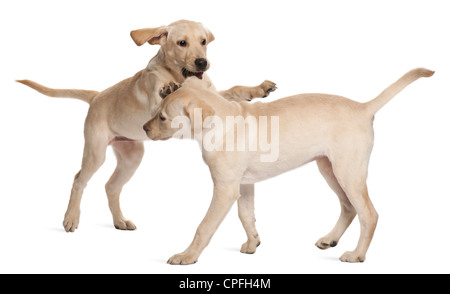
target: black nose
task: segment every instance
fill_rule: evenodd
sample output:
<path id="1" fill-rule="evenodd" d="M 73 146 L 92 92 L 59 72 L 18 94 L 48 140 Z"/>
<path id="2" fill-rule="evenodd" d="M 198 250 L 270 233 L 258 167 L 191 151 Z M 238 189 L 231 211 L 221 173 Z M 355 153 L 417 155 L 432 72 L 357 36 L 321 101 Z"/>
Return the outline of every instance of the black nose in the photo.
<path id="1" fill-rule="evenodd" d="M 208 64 L 207 60 L 204 58 L 199 58 L 195 60 L 195 64 L 197 68 L 197 70 L 201 71 L 205 71 L 206 68 Z"/>
<path id="2" fill-rule="evenodd" d="M 148 133 L 149 130 L 147 126 L 145 125 L 144 124 L 143 128 L 146 133 Z"/>

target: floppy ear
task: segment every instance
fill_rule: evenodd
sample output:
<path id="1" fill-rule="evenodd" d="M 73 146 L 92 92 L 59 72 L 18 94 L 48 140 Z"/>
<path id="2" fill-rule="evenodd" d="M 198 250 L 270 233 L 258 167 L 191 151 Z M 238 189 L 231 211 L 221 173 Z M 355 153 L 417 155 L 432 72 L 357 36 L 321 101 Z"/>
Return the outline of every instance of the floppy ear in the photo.
<path id="1" fill-rule="evenodd" d="M 147 42 L 152 45 L 157 44 L 161 44 L 166 41 L 168 32 L 168 27 L 166 26 L 160 26 L 162 27 L 154 28 L 146 28 L 142 29 L 134 30 L 130 33 L 131 37 L 138 46 L 140 46 Z"/>
<path id="2" fill-rule="evenodd" d="M 209 29 L 205 28 L 206 33 L 207 37 L 207 42 L 209 43 L 215 40 L 215 37 L 214 36 Z"/>
<path id="3" fill-rule="evenodd" d="M 201 121 L 203 122 L 207 117 L 212 116 L 215 114 L 214 109 L 209 105 L 202 101 L 192 101 L 185 106 L 184 110 L 185 114 L 189 117 L 192 125 L 194 125 L 195 120 L 200 118 L 195 116 L 202 114 L 201 115 Z"/>

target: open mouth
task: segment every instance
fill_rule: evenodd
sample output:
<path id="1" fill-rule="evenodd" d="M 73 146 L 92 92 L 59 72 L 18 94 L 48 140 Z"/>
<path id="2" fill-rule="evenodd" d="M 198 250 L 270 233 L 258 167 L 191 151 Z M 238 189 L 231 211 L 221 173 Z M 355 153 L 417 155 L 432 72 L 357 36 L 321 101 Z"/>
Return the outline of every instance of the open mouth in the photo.
<path id="1" fill-rule="evenodd" d="M 202 79 L 203 77 L 203 73 L 205 72 L 192 72 L 188 70 L 185 68 L 183 68 L 182 71 L 183 76 L 186 78 L 193 76 L 195 76 L 199 79 Z"/>

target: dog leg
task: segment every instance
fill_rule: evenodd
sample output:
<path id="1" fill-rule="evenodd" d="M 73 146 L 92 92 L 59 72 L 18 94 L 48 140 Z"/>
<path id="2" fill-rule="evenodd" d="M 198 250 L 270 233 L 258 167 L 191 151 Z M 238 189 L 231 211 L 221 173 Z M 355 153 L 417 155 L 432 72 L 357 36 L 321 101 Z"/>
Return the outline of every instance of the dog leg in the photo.
<path id="1" fill-rule="evenodd" d="M 224 218 L 231 208 L 234 203 L 239 197 L 239 183 L 234 184 L 230 183 L 222 183 L 224 184 L 215 185 L 213 198 L 205 217 L 200 224 L 193 240 L 189 247 L 182 253 L 176 254 L 169 259 L 167 263 L 172 264 L 190 264 L 195 263 L 203 250 L 208 244 L 213 235 Z"/>
<path id="2" fill-rule="evenodd" d="M 240 188 L 240 192 L 241 196 L 238 200 L 238 213 L 239 217 L 247 235 L 248 239 L 242 246 L 240 252 L 244 253 L 251 254 L 255 253 L 256 249 L 260 244 L 260 239 L 256 229 L 255 223 L 256 221 L 254 211 L 254 184 L 249 184 L 247 185 L 241 184 Z"/>
<path id="3" fill-rule="evenodd" d="M 124 217 L 120 208 L 120 203 L 119 199 L 122 188 L 131 178 L 140 164 L 144 154 L 144 147 L 142 142 L 130 141 L 132 142 L 116 142 L 112 144 L 113 149 L 116 155 L 117 161 L 117 165 L 115 170 L 105 187 L 108 198 L 109 205 L 113 218 L 113 222 L 116 229 L 127 230 L 135 230 L 136 227 L 132 221 L 128 220 Z"/>
<path id="4" fill-rule="evenodd" d="M 68 207 L 63 221 L 63 225 L 67 233 L 68 232 L 74 232 L 78 227 L 80 216 L 80 205 L 83 192 L 88 182 L 93 175 L 104 162 L 106 150 L 108 143 L 107 135 L 102 136 L 101 132 L 91 132 L 94 134 L 85 134 L 85 144 L 81 170 L 77 174 L 75 177 L 72 188 Z M 90 128 L 86 128 L 89 133 Z"/>
<path id="5" fill-rule="evenodd" d="M 335 247 L 338 243 L 341 237 L 353 220 L 356 214 L 355 210 L 349 201 L 346 194 L 342 188 L 339 184 L 334 174 L 331 163 L 328 158 L 323 157 L 316 160 L 319 170 L 327 182 L 331 189 L 335 192 L 339 199 L 341 207 L 341 213 L 339 218 L 335 226 L 330 233 L 323 237 L 318 240 L 315 245 L 321 249 L 327 249 L 331 247 Z"/>
<path id="6" fill-rule="evenodd" d="M 250 101 L 255 98 L 266 98 L 269 94 L 277 89 L 276 84 L 267 80 L 259 85 L 254 87 L 240 86 L 236 86 L 231 88 L 227 90 L 219 91 L 219 94 L 228 100 L 240 102 L 241 101 Z"/>
<path id="7" fill-rule="evenodd" d="M 219 91 L 219 94 L 225 98 L 231 101 L 238 101 L 236 102 L 245 101 L 250 101 L 254 98 L 264 98 L 277 89 L 276 84 L 267 80 L 258 86 L 253 87 L 241 86 L 236 86 L 224 91 Z M 164 99 L 169 95 L 179 89 L 183 85 L 173 82 L 164 85 L 160 90 L 159 94 L 162 99 Z"/>
<path id="8" fill-rule="evenodd" d="M 350 202 L 357 212 L 360 224 L 360 237 L 356 249 L 352 251 L 345 252 L 340 258 L 341 261 L 348 262 L 363 262 L 374 233 L 378 219 L 378 215 L 369 197 L 366 183 L 368 160 L 360 160 L 361 157 L 358 156 L 357 152 L 353 152 L 353 156 L 344 160 L 340 159 L 336 162 L 332 162 L 333 170 L 340 185 L 342 187 Z"/>

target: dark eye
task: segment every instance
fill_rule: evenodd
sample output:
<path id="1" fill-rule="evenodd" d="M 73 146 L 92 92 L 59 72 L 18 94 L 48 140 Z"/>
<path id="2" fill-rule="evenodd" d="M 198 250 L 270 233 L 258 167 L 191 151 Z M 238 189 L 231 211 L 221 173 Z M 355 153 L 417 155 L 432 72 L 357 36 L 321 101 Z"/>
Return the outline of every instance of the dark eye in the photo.
<path id="1" fill-rule="evenodd" d="M 161 121 L 165 121 L 167 119 L 161 114 L 160 113 L 159 117 Z"/>
<path id="2" fill-rule="evenodd" d="M 182 41 L 178 41 L 177 44 L 182 47 L 185 47 L 187 44 L 185 40 L 180 40 Z"/>
<path id="3" fill-rule="evenodd" d="M 201 43 L 202 45 L 206 45 L 206 39 L 202 39 Z"/>

